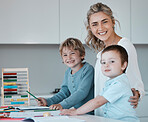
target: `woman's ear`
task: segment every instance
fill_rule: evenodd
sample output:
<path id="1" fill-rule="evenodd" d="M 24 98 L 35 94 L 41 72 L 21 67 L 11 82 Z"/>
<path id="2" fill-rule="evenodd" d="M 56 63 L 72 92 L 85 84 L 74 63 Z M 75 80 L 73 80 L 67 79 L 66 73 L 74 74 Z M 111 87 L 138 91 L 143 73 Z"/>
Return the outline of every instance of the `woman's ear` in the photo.
<path id="1" fill-rule="evenodd" d="M 113 28 L 115 28 L 115 20 L 113 18 L 112 22 L 113 24 Z"/>
<path id="2" fill-rule="evenodd" d="M 127 67 L 127 62 L 125 61 L 122 66 L 121 68 L 123 72 Z"/>

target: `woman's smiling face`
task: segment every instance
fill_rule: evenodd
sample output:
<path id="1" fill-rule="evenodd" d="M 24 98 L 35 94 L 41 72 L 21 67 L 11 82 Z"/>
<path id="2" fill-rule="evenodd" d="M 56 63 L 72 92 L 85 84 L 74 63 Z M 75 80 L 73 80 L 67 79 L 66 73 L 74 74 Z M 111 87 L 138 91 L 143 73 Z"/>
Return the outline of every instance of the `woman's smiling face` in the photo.
<path id="1" fill-rule="evenodd" d="M 112 21 L 111 17 L 102 12 L 97 12 L 99 13 L 92 14 L 90 17 L 89 22 L 90 28 L 92 32 L 96 37 L 105 42 L 113 35 L 114 31 L 114 26 L 115 22 Z"/>

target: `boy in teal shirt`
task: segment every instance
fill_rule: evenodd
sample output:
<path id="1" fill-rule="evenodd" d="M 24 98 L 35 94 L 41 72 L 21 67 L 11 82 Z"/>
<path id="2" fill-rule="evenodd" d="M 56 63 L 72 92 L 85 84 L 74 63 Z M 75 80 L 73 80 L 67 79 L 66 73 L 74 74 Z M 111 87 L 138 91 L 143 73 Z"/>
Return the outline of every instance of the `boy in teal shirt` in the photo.
<path id="1" fill-rule="evenodd" d="M 67 109 L 72 107 L 77 108 L 78 108 L 84 104 L 88 101 L 94 98 L 94 70 L 93 66 L 92 66 L 86 62 L 83 62 L 85 55 L 85 49 L 82 44 L 78 39 L 73 38 L 69 38 L 63 42 L 60 46 L 60 53 L 63 60 L 63 63 L 69 67 L 65 73 L 64 79 L 61 87 L 60 91 L 52 97 L 47 99 L 41 98 L 37 98 L 41 101 L 37 101 L 40 106 L 49 106 L 50 109 L 57 109 L 55 110 L 62 109 Z M 93 112 L 89 113 L 92 114 L 93 114 Z"/>

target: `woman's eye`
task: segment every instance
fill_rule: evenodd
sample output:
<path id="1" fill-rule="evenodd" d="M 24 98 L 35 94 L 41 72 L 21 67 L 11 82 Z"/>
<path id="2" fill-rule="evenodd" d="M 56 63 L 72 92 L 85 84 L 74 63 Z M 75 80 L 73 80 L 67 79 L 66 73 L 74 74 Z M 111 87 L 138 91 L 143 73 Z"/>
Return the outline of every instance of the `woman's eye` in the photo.
<path id="1" fill-rule="evenodd" d="M 103 23 L 107 23 L 109 21 L 103 21 Z"/>
<path id="2" fill-rule="evenodd" d="M 109 21 L 105 19 L 105 20 L 102 21 L 103 24 L 107 23 Z"/>
<path id="3" fill-rule="evenodd" d="M 97 24 L 95 23 L 93 23 L 92 26 L 97 26 Z"/>

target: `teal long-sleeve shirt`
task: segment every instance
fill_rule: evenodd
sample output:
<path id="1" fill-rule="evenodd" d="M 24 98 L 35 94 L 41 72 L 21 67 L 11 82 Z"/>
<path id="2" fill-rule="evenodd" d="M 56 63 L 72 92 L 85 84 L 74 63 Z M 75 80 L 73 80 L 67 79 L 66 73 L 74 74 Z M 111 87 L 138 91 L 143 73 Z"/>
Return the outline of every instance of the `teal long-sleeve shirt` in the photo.
<path id="1" fill-rule="evenodd" d="M 95 98 L 94 97 L 94 68 L 89 63 L 85 62 L 82 68 L 74 74 L 72 76 L 71 72 L 71 68 L 68 68 L 65 74 L 63 82 L 61 86 L 61 90 L 56 94 L 52 97 L 45 100 L 47 100 L 48 107 L 49 106 L 53 104 L 61 104 L 61 106 L 65 109 L 72 108 L 70 107 L 78 108 L 84 104 L 91 99 Z"/>

